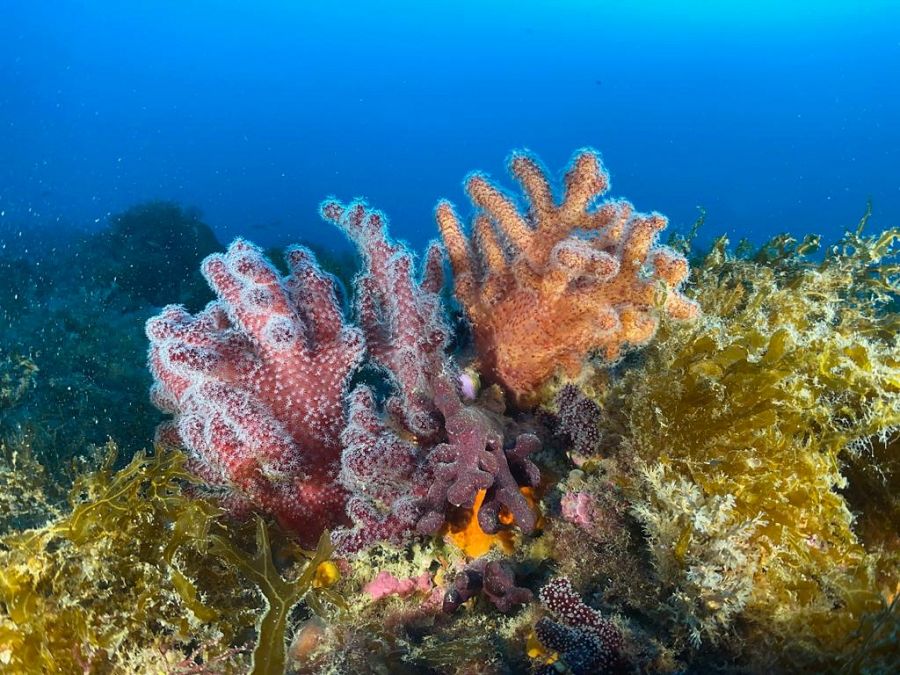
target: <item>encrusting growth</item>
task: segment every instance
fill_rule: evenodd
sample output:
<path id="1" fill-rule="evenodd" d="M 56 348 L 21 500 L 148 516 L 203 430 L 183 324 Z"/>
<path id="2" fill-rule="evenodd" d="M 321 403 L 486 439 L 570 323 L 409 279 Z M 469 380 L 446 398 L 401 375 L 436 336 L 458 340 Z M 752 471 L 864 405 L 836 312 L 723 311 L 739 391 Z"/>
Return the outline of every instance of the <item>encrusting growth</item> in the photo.
<path id="1" fill-rule="evenodd" d="M 565 191 L 558 204 L 545 172 L 534 157 L 524 152 L 513 153 L 509 165 L 510 173 L 523 185 L 530 208 L 524 213 L 512 198 L 478 172 L 469 176 L 464 186 L 477 210 L 468 239 L 450 202 L 440 201 L 435 214 L 454 272 L 456 296 L 472 324 L 481 372 L 502 385 L 520 401 L 527 400 L 559 370 L 570 377 L 579 374 L 586 356 L 595 351 L 608 360 L 616 360 L 626 347 L 644 345 L 655 334 L 660 310 L 679 320 L 695 317 L 698 307 L 678 291 L 688 274 L 687 261 L 675 251 L 655 244 L 657 233 L 667 225 L 661 214 L 641 215 L 626 201 L 594 202 L 608 189 L 608 179 L 595 150 L 577 152 L 565 177 Z"/>

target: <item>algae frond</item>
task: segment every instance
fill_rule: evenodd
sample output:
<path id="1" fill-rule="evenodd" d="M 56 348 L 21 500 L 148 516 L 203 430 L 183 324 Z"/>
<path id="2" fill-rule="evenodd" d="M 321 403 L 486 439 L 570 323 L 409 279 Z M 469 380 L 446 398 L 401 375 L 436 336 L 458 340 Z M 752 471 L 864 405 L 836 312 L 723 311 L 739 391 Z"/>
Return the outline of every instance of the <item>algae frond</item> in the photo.
<path id="1" fill-rule="evenodd" d="M 315 552 L 309 555 L 309 559 L 298 576 L 292 580 L 284 579 L 274 565 L 268 531 L 265 521 L 256 517 L 256 553 L 251 557 L 236 548 L 233 542 L 219 535 L 212 535 L 211 540 L 213 553 L 223 558 L 256 584 L 265 600 L 265 609 L 259 614 L 256 624 L 257 640 L 253 655 L 252 675 L 283 675 L 287 661 L 285 642 L 290 611 L 314 588 L 314 583 L 319 566 L 329 560 L 332 552 L 330 535 L 326 532 L 321 535 Z M 312 593 L 307 599 L 308 604 L 320 615 L 325 613 L 320 600 Z M 328 599 L 337 604 L 341 603 L 340 598 L 324 588 L 315 591 L 325 594 Z"/>

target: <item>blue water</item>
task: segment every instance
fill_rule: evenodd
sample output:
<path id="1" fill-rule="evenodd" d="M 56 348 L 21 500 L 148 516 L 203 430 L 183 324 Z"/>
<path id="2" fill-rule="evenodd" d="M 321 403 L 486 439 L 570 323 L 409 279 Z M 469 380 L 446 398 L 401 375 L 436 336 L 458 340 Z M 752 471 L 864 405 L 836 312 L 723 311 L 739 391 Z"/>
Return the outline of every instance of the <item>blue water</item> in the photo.
<path id="1" fill-rule="evenodd" d="M 163 197 L 201 208 L 222 242 L 240 233 L 267 245 L 301 238 L 335 242 L 341 238 L 318 220 L 315 207 L 324 196 L 366 196 L 391 216 L 393 232 L 419 247 L 436 233 L 430 213 L 441 195 L 462 204 L 461 178 L 472 168 L 503 176 L 503 160 L 512 148 L 531 147 L 550 167 L 561 168 L 575 148 L 589 144 L 599 148 L 612 175 L 612 194 L 629 198 L 642 210 L 660 210 L 684 228 L 706 207 L 709 237 L 721 231 L 758 240 L 784 229 L 835 236 L 856 222 L 871 197 L 876 226 L 900 225 L 900 3 L 894 2 L 542 2 L 313 2 L 87 1 L 35 2 L 0 0 L 0 240 L 48 236 L 57 229 L 99 229 L 108 216 L 143 200 Z"/>

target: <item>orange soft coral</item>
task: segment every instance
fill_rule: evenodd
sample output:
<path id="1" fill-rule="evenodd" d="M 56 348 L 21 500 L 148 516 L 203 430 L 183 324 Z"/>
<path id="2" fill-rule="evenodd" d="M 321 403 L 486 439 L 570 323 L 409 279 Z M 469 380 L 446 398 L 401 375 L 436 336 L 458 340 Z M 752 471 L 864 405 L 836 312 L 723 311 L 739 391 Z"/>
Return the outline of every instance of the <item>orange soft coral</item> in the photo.
<path id="1" fill-rule="evenodd" d="M 509 163 L 510 173 L 523 185 L 530 206 L 526 213 L 483 174 L 471 174 L 464 187 L 477 208 L 470 240 L 463 233 L 461 223 L 449 202 L 440 202 L 435 213 L 454 271 L 456 295 L 472 324 L 480 366 L 485 377 L 503 385 L 520 402 L 527 400 L 560 369 L 566 375 L 577 376 L 588 354 L 595 351 L 610 361 L 618 358 L 625 347 L 646 344 L 655 333 L 660 310 L 680 320 L 696 316 L 698 307 L 678 291 L 688 272 L 687 260 L 672 250 L 655 244 L 656 235 L 668 222 L 661 214 L 639 215 L 627 201 L 608 201 L 595 206 L 595 200 L 608 188 L 608 177 L 595 150 L 577 151 L 565 178 L 565 192 L 557 205 L 547 176 L 537 160 L 526 152 L 515 152 Z"/>

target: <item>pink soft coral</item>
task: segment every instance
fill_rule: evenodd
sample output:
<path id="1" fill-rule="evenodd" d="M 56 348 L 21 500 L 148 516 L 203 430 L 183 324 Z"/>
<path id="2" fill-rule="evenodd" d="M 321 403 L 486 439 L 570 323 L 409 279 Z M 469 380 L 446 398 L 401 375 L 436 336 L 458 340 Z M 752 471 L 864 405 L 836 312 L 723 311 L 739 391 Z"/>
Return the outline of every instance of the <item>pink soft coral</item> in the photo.
<path id="1" fill-rule="evenodd" d="M 299 247 L 289 249 L 285 257 L 291 272 L 282 279 L 258 248 L 238 238 L 224 255 L 212 255 L 203 262 L 203 273 L 219 298 L 194 317 L 181 306 L 169 306 L 146 324 L 150 343 L 150 366 L 156 381 L 151 394 L 159 409 L 173 413 L 174 419 L 160 428 L 159 437 L 178 441 L 191 451 L 196 470 L 213 483 L 227 486 L 231 492 L 276 517 L 308 543 L 314 543 L 322 529 L 343 522 L 345 492 L 337 480 L 341 450 L 340 433 L 345 423 L 343 403 L 351 373 L 363 357 L 363 339 L 360 331 L 344 324 L 332 280 L 318 269 L 309 250 Z"/>
<path id="2" fill-rule="evenodd" d="M 344 433 L 342 481 L 351 494 L 347 509 L 354 526 L 334 532 L 334 541 L 340 551 L 355 551 L 377 541 L 401 544 L 416 534 L 436 534 L 444 524 L 449 506 L 471 508 L 480 489 L 488 492 L 477 517 L 486 533 L 499 531 L 501 510 L 506 511 L 525 532 L 535 527 L 536 515 L 518 488 L 539 483 L 539 470 L 527 457 L 540 445 L 536 436 L 520 434 L 513 447 L 505 447 L 503 431 L 498 424 L 474 405 L 464 405 L 458 371 L 446 351 L 449 335 L 438 293 L 443 283 L 439 248 L 430 247 L 420 280 L 414 279 L 410 253 L 387 238 L 385 216 L 358 201 L 346 206 L 331 199 L 322 205 L 322 216 L 338 224 L 357 244 L 363 256 L 363 272 L 357 280 L 357 315 L 373 360 L 391 377 L 396 393 L 385 402 L 386 416 L 380 415 L 369 387 L 360 386 L 351 394 L 349 423 Z"/>

